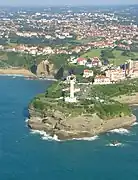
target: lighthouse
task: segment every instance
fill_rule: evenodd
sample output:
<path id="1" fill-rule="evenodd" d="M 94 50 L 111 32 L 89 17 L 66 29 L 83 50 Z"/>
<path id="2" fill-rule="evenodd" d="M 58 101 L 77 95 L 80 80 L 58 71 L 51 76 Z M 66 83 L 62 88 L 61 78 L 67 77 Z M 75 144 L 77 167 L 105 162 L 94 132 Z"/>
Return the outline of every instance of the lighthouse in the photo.
<path id="1" fill-rule="evenodd" d="M 69 91 L 69 95 L 70 93 L 69 97 L 67 97 L 65 98 L 65 102 L 73 102 L 71 103 L 76 102 L 77 102 L 75 95 L 76 90 L 75 87 L 76 77 L 74 76 L 70 76 L 69 79 L 69 86 L 70 84 Z"/>
<path id="2" fill-rule="evenodd" d="M 75 87 L 74 89 L 75 83 L 74 77 L 73 79 L 70 79 L 70 98 L 72 98 L 73 100 L 74 96 L 74 91 Z"/>

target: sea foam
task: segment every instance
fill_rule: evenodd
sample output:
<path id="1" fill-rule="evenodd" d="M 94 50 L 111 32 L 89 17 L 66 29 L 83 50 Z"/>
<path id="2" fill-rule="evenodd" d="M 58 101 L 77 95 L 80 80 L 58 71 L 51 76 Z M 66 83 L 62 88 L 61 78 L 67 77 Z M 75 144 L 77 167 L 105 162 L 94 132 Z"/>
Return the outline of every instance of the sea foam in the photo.
<path id="1" fill-rule="evenodd" d="M 123 147 L 125 145 L 121 143 L 114 144 L 110 143 L 111 144 L 107 144 L 106 146 L 115 147 Z"/>
<path id="2" fill-rule="evenodd" d="M 59 140 L 57 135 L 55 135 L 52 137 L 45 133 L 44 137 L 43 135 L 42 138 L 43 140 L 47 140 L 56 141 L 61 141 Z"/>
<path id="3" fill-rule="evenodd" d="M 61 141 L 57 138 L 59 137 L 55 135 L 53 137 L 49 135 L 44 131 L 35 130 L 31 130 L 31 134 L 39 134 L 41 136 L 42 140 L 55 141 Z"/>
<path id="4" fill-rule="evenodd" d="M 27 123 L 29 121 L 28 117 L 25 121 Z"/>
<path id="5" fill-rule="evenodd" d="M 115 133 L 123 135 L 127 135 L 130 134 L 130 131 L 126 129 L 122 128 L 118 129 L 115 129 L 108 132 L 113 133 Z"/>
<path id="6" fill-rule="evenodd" d="M 83 141 L 81 140 L 86 141 L 93 141 L 98 139 L 100 137 L 96 136 L 92 136 L 94 137 L 90 137 L 78 138 L 74 138 L 71 140 Z"/>
<path id="7" fill-rule="evenodd" d="M 138 122 L 134 122 L 131 126 L 135 126 L 138 125 Z"/>
<path id="8" fill-rule="evenodd" d="M 42 140 L 53 141 L 59 141 L 57 142 L 61 141 L 63 140 L 59 140 L 57 135 L 54 135 L 53 137 L 48 134 L 44 131 L 35 130 L 31 130 L 31 134 L 39 134 L 41 136 Z M 70 141 L 76 140 L 79 141 L 93 141 L 99 138 L 98 136 L 92 136 L 94 137 L 90 137 L 78 138 L 74 138 L 67 141 Z"/>

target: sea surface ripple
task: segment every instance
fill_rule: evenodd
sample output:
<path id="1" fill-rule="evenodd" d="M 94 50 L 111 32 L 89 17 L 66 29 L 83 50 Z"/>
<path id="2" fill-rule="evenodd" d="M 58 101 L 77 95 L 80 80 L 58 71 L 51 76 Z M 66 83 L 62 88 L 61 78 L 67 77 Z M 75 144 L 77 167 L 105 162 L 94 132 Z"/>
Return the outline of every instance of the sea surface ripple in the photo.
<path id="1" fill-rule="evenodd" d="M 32 81 L 26 80 L 22 77 L 14 77 L 16 78 L 0 76 L 0 81 L 0 180 L 138 180 L 138 124 L 136 123 L 129 130 L 121 129 L 112 131 L 100 136 L 89 139 L 88 138 L 70 141 L 59 141 L 51 139 L 44 133 L 41 134 L 30 131 L 26 125 L 26 121 L 28 114 L 27 107 L 29 102 L 36 94 L 44 92 L 46 88 L 51 82 L 49 81 L 40 81 L 36 80 Z M 120 141 L 120 146 L 111 146 L 114 140 Z M 134 112 L 138 118 L 138 108 L 135 107 Z"/>

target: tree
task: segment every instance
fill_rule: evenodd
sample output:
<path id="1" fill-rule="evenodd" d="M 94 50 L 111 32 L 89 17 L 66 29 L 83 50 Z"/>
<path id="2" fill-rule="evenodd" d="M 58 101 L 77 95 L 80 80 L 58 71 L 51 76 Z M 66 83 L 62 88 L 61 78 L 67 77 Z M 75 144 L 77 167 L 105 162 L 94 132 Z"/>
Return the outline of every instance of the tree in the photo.
<path id="1" fill-rule="evenodd" d="M 134 57 L 134 55 L 131 51 L 127 50 L 122 52 L 122 56 L 133 57 Z"/>
<path id="2" fill-rule="evenodd" d="M 36 74 L 37 70 L 37 65 L 33 64 L 35 65 L 32 65 L 30 69 L 32 73 Z"/>
<path id="3" fill-rule="evenodd" d="M 55 76 L 56 80 L 57 78 L 58 80 L 63 78 L 63 76 L 64 70 L 63 65 L 58 71 Z"/>
<path id="4" fill-rule="evenodd" d="M 101 53 L 101 57 L 102 59 L 115 58 L 115 57 L 112 50 L 102 50 Z"/>
<path id="5" fill-rule="evenodd" d="M 94 77 L 92 77 L 94 76 L 90 77 L 89 76 L 88 81 L 94 83 Z"/>

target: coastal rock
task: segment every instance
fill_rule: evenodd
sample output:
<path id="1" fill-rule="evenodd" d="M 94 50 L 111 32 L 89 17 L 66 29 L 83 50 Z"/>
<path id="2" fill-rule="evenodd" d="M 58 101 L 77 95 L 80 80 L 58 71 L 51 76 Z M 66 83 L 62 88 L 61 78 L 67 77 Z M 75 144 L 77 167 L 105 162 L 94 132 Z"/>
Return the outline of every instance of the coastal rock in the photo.
<path id="1" fill-rule="evenodd" d="M 28 122 L 29 127 L 32 129 L 39 130 L 43 130 L 45 131 L 52 136 L 57 135 L 59 139 L 63 140 L 77 138 L 90 137 L 118 128 L 126 127 L 130 126 L 136 121 L 136 117 L 133 115 L 129 116 L 121 117 L 105 120 L 100 119 L 96 114 L 93 114 L 93 115 L 89 117 L 85 116 L 71 117 L 66 118 L 63 116 L 65 115 L 60 112 L 54 112 L 52 116 L 48 116 L 45 118 L 35 116 L 38 115 L 35 111 L 33 114 L 31 110 L 32 116 L 30 113 L 30 119 Z M 36 114 L 34 117 L 35 112 Z"/>
<path id="2" fill-rule="evenodd" d="M 46 59 L 45 61 L 42 61 L 39 65 L 38 63 L 37 70 L 37 76 L 42 76 L 42 75 L 46 77 L 48 76 L 52 76 L 53 78 L 54 72 L 54 65 L 49 63 Z"/>

